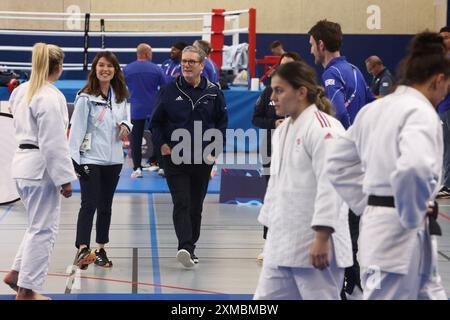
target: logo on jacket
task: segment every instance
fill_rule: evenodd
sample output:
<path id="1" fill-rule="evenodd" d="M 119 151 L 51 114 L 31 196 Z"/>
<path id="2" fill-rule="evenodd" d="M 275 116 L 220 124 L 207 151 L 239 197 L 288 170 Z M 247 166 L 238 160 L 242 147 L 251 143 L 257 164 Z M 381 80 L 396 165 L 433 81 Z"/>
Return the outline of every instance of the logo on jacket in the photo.
<path id="1" fill-rule="evenodd" d="M 333 139 L 334 138 L 332 134 L 329 132 L 325 135 L 325 140 L 329 139 Z"/>
<path id="2" fill-rule="evenodd" d="M 333 79 L 329 79 L 325 81 L 325 86 L 328 87 L 326 86 L 331 86 L 335 85 L 335 80 Z"/>
<path id="3" fill-rule="evenodd" d="M 174 100 L 177 101 L 184 101 L 182 97 L 180 96 L 179 96 Z"/>
<path id="4" fill-rule="evenodd" d="M 299 138 L 296 139 L 296 144 L 297 146 L 301 144 L 301 139 Z"/>

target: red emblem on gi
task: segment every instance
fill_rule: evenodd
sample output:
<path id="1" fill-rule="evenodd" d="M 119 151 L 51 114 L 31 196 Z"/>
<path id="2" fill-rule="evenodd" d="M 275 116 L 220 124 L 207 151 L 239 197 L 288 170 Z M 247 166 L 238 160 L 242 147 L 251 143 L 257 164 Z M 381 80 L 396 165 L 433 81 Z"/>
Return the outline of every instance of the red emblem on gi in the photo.
<path id="1" fill-rule="evenodd" d="M 299 138 L 297 138 L 296 143 L 298 145 L 300 145 L 301 141 L 301 139 Z"/>
<path id="2" fill-rule="evenodd" d="M 325 139 L 332 139 L 333 137 L 333 135 L 332 134 L 328 132 L 325 137 Z"/>

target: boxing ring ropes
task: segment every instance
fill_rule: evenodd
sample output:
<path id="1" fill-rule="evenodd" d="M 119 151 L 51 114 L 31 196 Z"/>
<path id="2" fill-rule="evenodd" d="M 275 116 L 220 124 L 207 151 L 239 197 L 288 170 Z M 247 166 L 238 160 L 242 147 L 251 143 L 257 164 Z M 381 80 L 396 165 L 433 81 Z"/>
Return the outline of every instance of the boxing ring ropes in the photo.
<path id="1" fill-rule="evenodd" d="M 212 49 L 211 58 L 220 69 L 223 65 L 223 52 L 228 49 L 225 45 L 225 36 L 231 36 L 233 45 L 239 45 L 239 34 L 248 34 L 248 66 L 250 77 L 255 78 L 256 48 L 256 9 L 252 8 L 246 10 L 226 11 L 222 9 L 215 9 L 207 13 L 72 13 L 0 11 L 0 20 L 23 21 L 66 21 L 70 20 L 84 22 L 84 31 L 45 31 L 0 29 L 0 35 L 19 36 L 35 36 L 40 38 L 35 41 L 58 44 L 48 38 L 57 36 L 70 37 L 82 37 L 84 46 L 76 47 L 62 47 L 67 57 L 67 53 L 83 53 L 83 63 L 64 63 L 64 71 L 84 71 L 89 70 L 88 53 L 94 53 L 105 50 L 109 50 L 115 53 L 135 53 L 136 48 L 115 48 L 105 46 L 105 38 L 110 37 L 146 37 L 146 39 L 154 37 L 173 37 L 178 40 L 183 37 L 199 37 L 210 42 Z M 13 135 L 12 115 L 5 113 L 0 113 L 1 134 L 0 145 L 0 164 L 5 174 L 0 177 L 0 205 L 6 205 L 19 200 L 11 174 L 10 168 L 14 152 L 17 145 Z M 106 23 L 128 22 L 161 23 L 186 23 L 202 21 L 202 30 L 193 32 L 131 32 L 119 31 L 107 32 L 105 28 Z M 9 70 L 31 70 L 31 62 L 0 61 L 0 66 Z M 0 45 L 0 52 L 32 52 L 32 46 L 14 46 Z M 90 37 L 101 37 L 101 46 L 97 48 L 88 46 Z M 248 28 L 239 28 L 242 16 L 248 14 Z M 169 53 L 171 48 L 153 48 L 153 52 Z M 92 23 L 100 23 L 100 31 L 92 31 L 90 27 Z M 226 29 L 227 22 L 231 29 Z M 13 87 L 7 87 L 11 92 Z M 18 84 L 17 80 L 14 88 Z"/>
<path id="2" fill-rule="evenodd" d="M 106 50 L 118 53 L 122 52 L 127 53 L 135 52 L 136 48 L 110 48 L 105 46 L 105 37 L 174 37 L 178 39 L 182 37 L 199 37 L 210 42 L 212 50 L 211 57 L 218 67 L 222 67 L 224 47 L 226 36 L 232 36 L 232 45 L 239 45 L 239 34 L 248 34 L 248 51 L 249 61 L 248 66 L 250 77 L 255 78 L 256 48 L 256 9 L 252 8 L 243 10 L 227 11 L 223 9 L 214 9 L 210 12 L 204 13 L 76 13 L 36 12 L 0 11 L 0 20 L 53 21 L 65 21 L 70 20 L 84 22 L 84 31 L 52 31 L 18 30 L 0 29 L 0 35 L 16 35 L 49 37 L 56 36 L 83 37 L 83 47 L 61 47 L 65 53 L 75 52 L 83 54 L 83 63 L 64 63 L 64 71 L 84 71 L 89 69 L 88 54 Z M 109 32 L 105 30 L 106 23 L 127 22 L 159 23 L 172 22 L 182 22 L 187 23 L 201 21 L 203 25 L 201 31 L 187 32 L 180 31 L 168 32 L 128 32 L 124 31 L 118 32 Z M 0 61 L 2 67 L 11 70 L 31 70 L 31 62 Z M 0 51 L 26 51 L 31 52 L 32 46 L 5 46 L 1 45 Z M 89 47 L 89 37 L 101 37 L 101 47 L 97 48 Z M 240 28 L 241 15 L 248 14 L 248 28 Z M 100 23 L 100 31 L 91 31 L 89 25 L 94 22 Z M 153 52 L 161 52 L 166 53 L 170 52 L 170 48 L 153 48 Z M 230 23 L 232 29 L 226 29 L 226 22 Z M 51 43 L 46 38 L 41 41 Z"/>

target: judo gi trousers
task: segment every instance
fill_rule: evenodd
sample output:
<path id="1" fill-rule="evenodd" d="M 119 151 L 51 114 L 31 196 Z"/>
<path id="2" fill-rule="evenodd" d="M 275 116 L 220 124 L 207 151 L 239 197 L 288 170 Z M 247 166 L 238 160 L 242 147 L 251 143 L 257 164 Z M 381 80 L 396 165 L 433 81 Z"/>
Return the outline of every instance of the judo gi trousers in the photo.
<path id="1" fill-rule="evenodd" d="M 48 272 L 50 258 L 59 228 L 61 196 L 59 190 L 60 188 L 55 186 L 46 171 L 42 180 L 16 179 L 16 187 L 27 212 L 28 218 L 28 225 L 11 269 L 19 272 L 18 286 L 24 288 L 38 291 L 42 290 L 43 285 Z"/>
<path id="2" fill-rule="evenodd" d="M 340 293 L 344 277 L 345 269 L 338 267 L 334 256 L 330 256 L 330 266 L 322 270 L 313 268 L 281 267 L 275 268 L 266 266 L 264 261 L 254 298 L 254 300 L 340 300 Z"/>
<path id="3" fill-rule="evenodd" d="M 437 270 L 437 239 L 433 236 L 431 237 L 432 251 L 430 258 L 432 259 L 431 266 L 431 274 L 421 274 L 421 256 L 424 252 L 423 237 L 429 237 L 424 231 L 416 239 L 416 248 L 411 258 L 407 274 L 391 273 L 371 268 L 367 268 L 363 273 L 361 278 L 363 287 L 363 300 L 448 300 L 447 295 L 441 283 L 441 278 Z"/>

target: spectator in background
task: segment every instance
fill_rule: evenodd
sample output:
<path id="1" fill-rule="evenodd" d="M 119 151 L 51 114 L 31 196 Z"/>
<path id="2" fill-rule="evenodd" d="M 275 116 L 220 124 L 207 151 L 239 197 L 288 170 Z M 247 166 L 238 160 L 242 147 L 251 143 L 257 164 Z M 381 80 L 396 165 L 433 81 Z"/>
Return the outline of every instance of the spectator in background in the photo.
<path id="1" fill-rule="evenodd" d="M 219 77 L 219 70 L 217 66 L 214 61 L 210 59 L 211 47 L 209 42 L 204 40 L 196 40 L 193 44 L 193 46 L 199 48 L 205 52 L 206 56 L 204 63 L 205 63 L 205 66 L 201 74 L 211 82 L 216 83 L 218 83 Z"/>
<path id="2" fill-rule="evenodd" d="M 161 66 L 164 73 L 170 80 L 173 80 L 181 74 L 181 67 L 180 62 L 183 49 L 188 45 L 185 42 L 181 41 L 177 41 L 172 45 L 170 55 L 170 59 L 167 60 L 163 62 Z"/>
<path id="3" fill-rule="evenodd" d="M 154 108 L 155 101 L 158 93 L 158 88 L 165 84 L 166 79 L 160 67 L 151 62 L 152 58 L 152 49 L 150 45 L 142 43 L 137 46 L 137 60 L 127 65 L 123 70 L 127 86 L 130 93 L 131 113 L 131 120 L 133 127 L 131 134 L 131 140 L 133 167 L 132 178 L 142 178 L 142 154 L 141 145 L 146 122 L 149 120 Z"/>
<path id="4" fill-rule="evenodd" d="M 450 93 L 438 106 L 438 111 L 443 124 L 444 148 L 444 162 L 443 169 L 444 173 L 443 180 L 443 185 L 438 194 L 437 199 L 450 199 Z M 446 26 L 440 30 L 440 34 L 444 39 L 444 43 L 447 51 L 447 55 L 450 55 L 450 26 Z"/>
<path id="5" fill-rule="evenodd" d="M 275 40 L 277 41 L 272 42 L 270 47 L 271 49 L 272 55 L 277 56 L 282 56 L 285 52 L 285 51 L 282 44 L 279 40 Z"/>
<path id="6" fill-rule="evenodd" d="M 366 83 L 362 74 L 358 68 L 348 62 L 345 57 L 340 55 L 340 48 L 342 44 L 343 36 L 340 24 L 323 20 L 316 23 L 309 32 L 310 38 L 311 52 L 314 56 L 316 64 L 320 64 L 325 68 L 322 78 L 322 82 L 325 88 L 326 94 L 331 101 L 335 110 L 336 117 L 346 129 L 350 127 L 359 111 L 368 103 L 374 100 L 374 97 Z M 345 287 L 342 293 L 342 298 L 344 299 L 353 293 L 355 286 L 359 287 L 359 292 L 351 298 L 359 298 L 362 292 L 360 277 L 359 265 L 357 259 L 359 228 L 359 217 L 350 211 L 349 218 L 350 228 L 354 253 L 354 266 L 346 269 L 345 282 Z"/>
<path id="7" fill-rule="evenodd" d="M 261 150 L 265 150 L 267 151 L 262 153 L 263 173 L 267 183 L 268 184 L 270 177 L 270 161 L 266 161 L 271 157 L 272 152 L 271 143 L 273 130 L 279 126 L 285 118 L 285 116 L 277 115 L 275 109 L 273 101 L 271 100 L 272 90 L 272 86 L 267 86 L 261 94 L 255 105 L 252 122 L 255 127 L 265 130 L 265 134 L 261 144 Z M 302 61 L 302 60 L 299 54 L 295 52 L 286 52 L 281 56 L 280 65 L 296 61 Z M 268 229 L 265 225 L 263 228 L 263 238 L 266 239 Z M 257 260 L 263 260 L 263 253 L 261 253 L 257 256 Z"/>
<path id="8" fill-rule="evenodd" d="M 367 72 L 373 76 L 373 79 L 370 87 L 373 94 L 378 98 L 385 96 L 391 93 L 393 89 L 395 81 L 393 76 L 389 70 L 385 67 L 381 59 L 377 56 L 372 56 L 365 60 Z"/>

